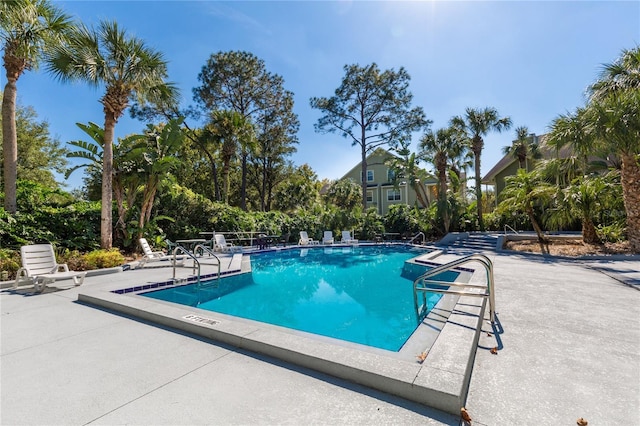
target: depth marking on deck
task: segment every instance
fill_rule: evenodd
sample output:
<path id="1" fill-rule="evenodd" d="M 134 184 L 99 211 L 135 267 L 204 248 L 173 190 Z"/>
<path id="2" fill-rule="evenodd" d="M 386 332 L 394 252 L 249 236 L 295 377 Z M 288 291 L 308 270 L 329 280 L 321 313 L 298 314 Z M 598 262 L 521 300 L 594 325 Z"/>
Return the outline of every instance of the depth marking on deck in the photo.
<path id="1" fill-rule="evenodd" d="M 211 325 L 216 325 L 220 323 L 220 321 L 213 319 L 196 315 L 192 314 L 188 314 L 190 315 L 183 316 L 182 318 L 188 320 L 198 323 L 202 324 Z"/>

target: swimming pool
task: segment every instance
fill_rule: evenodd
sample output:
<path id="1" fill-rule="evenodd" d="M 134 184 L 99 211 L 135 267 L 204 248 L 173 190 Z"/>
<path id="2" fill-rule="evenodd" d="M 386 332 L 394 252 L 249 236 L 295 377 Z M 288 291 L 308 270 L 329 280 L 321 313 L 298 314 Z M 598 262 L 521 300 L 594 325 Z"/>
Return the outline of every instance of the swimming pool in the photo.
<path id="1" fill-rule="evenodd" d="M 405 261 L 425 253 L 424 250 L 406 246 L 354 246 L 283 250 L 251 256 L 251 272 L 220 279 L 217 286 L 205 284 L 201 286 L 194 284 L 143 293 L 144 296 L 244 318 L 397 352 L 412 334 L 420 322 L 413 301 L 413 280 L 427 268 L 413 263 L 411 268 L 405 267 Z M 431 294 L 427 301 L 429 310 L 440 300 L 441 294 Z M 440 278 L 446 281 L 453 281 L 458 273 L 452 272 Z"/>

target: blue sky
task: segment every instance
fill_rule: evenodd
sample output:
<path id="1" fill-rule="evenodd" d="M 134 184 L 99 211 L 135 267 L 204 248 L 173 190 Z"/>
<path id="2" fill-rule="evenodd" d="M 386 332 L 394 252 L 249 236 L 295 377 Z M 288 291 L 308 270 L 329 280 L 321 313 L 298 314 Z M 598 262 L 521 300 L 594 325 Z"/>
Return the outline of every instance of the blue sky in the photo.
<path id="1" fill-rule="evenodd" d="M 88 25 L 107 19 L 116 21 L 129 32 L 164 54 L 169 63 L 169 78 L 181 88 L 184 106 L 193 104 L 192 89 L 199 85 L 197 76 L 210 55 L 222 51 L 240 50 L 251 52 L 265 62 L 267 70 L 283 77 L 285 88 L 293 92 L 300 123 L 298 152 L 291 157 L 296 165 L 309 164 L 321 178 L 338 179 L 360 161 L 359 150 L 339 135 L 315 133 L 314 126 L 321 114 L 308 105 L 312 96 L 330 97 L 340 84 L 346 63 L 365 65 L 375 62 L 382 69 L 404 67 L 411 76 L 410 89 L 414 96 L 413 105 L 423 107 L 434 129 L 446 127 L 451 116 L 463 114 L 466 107 L 495 107 L 501 115 L 511 117 L 514 125 L 508 132 L 490 134 L 486 137 L 481 170 L 483 175 L 502 157 L 501 148 L 514 140 L 515 127 L 524 125 L 537 134 L 545 133 L 554 117 L 584 103 L 584 90 L 597 76 L 602 64 L 614 61 L 623 48 L 631 48 L 640 43 L 640 2 L 591 1 L 476 2 L 291 1 L 229 2 L 195 1 L 56 1 L 66 12 Z M 74 124 L 92 122 L 103 125 L 104 117 L 99 99 L 105 91 L 80 84 L 63 85 L 42 71 L 29 71 L 18 80 L 18 104 L 33 106 L 41 119 L 49 122 L 51 134 L 63 142 L 87 138 Z M 116 137 L 141 132 L 145 125 L 124 115 L 116 127 Z M 68 188 L 80 186 L 82 174 L 77 170 L 67 182 Z M 3 72 L 0 77 L 3 88 L 7 78 Z"/>

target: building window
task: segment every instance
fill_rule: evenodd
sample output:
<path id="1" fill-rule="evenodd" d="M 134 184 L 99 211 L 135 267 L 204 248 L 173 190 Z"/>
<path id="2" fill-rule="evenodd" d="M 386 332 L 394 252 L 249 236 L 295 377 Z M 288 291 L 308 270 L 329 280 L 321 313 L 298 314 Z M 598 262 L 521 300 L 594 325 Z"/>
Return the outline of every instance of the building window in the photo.
<path id="1" fill-rule="evenodd" d="M 366 194 L 366 201 L 369 202 L 373 202 L 373 192 L 371 191 L 367 191 Z"/>
<path id="2" fill-rule="evenodd" d="M 392 182 L 395 180 L 396 174 L 394 170 L 390 169 L 388 169 L 387 176 L 388 182 Z"/>
<path id="3" fill-rule="evenodd" d="M 387 192 L 387 197 L 388 201 L 401 201 L 401 194 L 400 190 L 394 189 L 388 189 Z"/>
<path id="4" fill-rule="evenodd" d="M 367 182 L 373 182 L 374 180 L 374 171 L 372 170 L 367 170 Z M 362 171 L 361 173 L 361 180 L 362 178 Z"/>

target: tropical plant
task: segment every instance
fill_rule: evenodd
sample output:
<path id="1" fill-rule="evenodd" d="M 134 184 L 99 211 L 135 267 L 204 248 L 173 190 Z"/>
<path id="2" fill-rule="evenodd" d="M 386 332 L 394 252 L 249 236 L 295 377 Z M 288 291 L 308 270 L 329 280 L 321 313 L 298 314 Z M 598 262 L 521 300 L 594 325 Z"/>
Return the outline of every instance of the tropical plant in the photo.
<path id="1" fill-rule="evenodd" d="M 319 191 L 316 173 L 306 164 L 295 168 L 288 166 L 288 170 L 285 174 L 285 179 L 276 187 L 274 198 L 274 206 L 276 210 L 287 212 L 294 212 L 299 209 L 306 209 L 310 207 L 319 200 Z"/>
<path id="2" fill-rule="evenodd" d="M 505 178 L 506 185 L 504 189 L 500 194 L 502 199 L 498 207 L 500 211 L 519 212 L 525 213 L 529 219 L 533 228 L 537 235 L 542 251 L 546 251 L 545 245 L 546 241 L 543 234 L 543 231 L 536 217 L 535 207 L 540 204 L 544 205 L 548 203 L 556 188 L 541 179 L 540 175 L 535 171 L 527 172 L 523 169 L 518 169 L 517 174 Z"/>
<path id="3" fill-rule="evenodd" d="M 356 208 L 360 203 L 360 186 L 351 179 L 342 179 L 333 182 L 329 187 L 324 197 L 327 202 L 336 206 L 342 209 L 351 210 Z"/>
<path id="4" fill-rule="evenodd" d="M 423 209 L 429 206 L 429 199 L 424 182 L 428 177 L 426 171 L 419 167 L 419 163 L 422 159 L 420 154 L 412 153 L 409 147 L 409 141 L 401 140 L 391 151 L 398 155 L 388 158 L 385 162 L 393 176 L 392 181 L 396 190 L 402 182 L 413 189 L 416 195 L 417 200 Z"/>
<path id="5" fill-rule="evenodd" d="M 484 231 L 484 224 L 482 218 L 482 205 L 481 201 L 482 197 L 481 180 L 481 156 L 484 145 L 484 137 L 492 130 L 500 132 L 511 127 L 511 119 L 508 117 L 501 118 L 495 108 L 487 107 L 483 109 L 477 109 L 467 108 L 464 116 L 456 116 L 452 118 L 450 123 L 452 127 L 466 136 L 468 146 L 474 156 L 475 184 L 475 192 L 477 203 L 477 209 L 478 225 L 481 231 Z"/>
<path id="6" fill-rule="evenodd" d="M 254 135 L 255 131 L 249 120 L 236 111 L 226 110 L 213 111 L 211 122 L 209 126 L 211 133 L 219 145 L 219 154 L 222 164 L 223 192 L 223 196 L 225 203 L 229 204 L 230 186 L 229 173 L 230 175 L 232 161 L 240 156 L 241 148 L 243 153 L 247 151 L 249 147 L 255 139 Z"/>
<path id="7" fill-rule="evenodd" d="M 582 227 L 582 237 L 584 242 L 590 244 L 599 244 L 601 241 L 598 235 L 595 224 L 604 208 L 604 202 L 607 201 L 608 194 L 612 192 L 610 183 L 602 176 L 593 175 L 583 177 L 575 180 L 571 185 L 563 189 L 556 197 L 556 204 L 553 209 L 548 209 L 546 213 L 546 222 L 560 226 L 570 225 L 575 219 L 579 219 Z"/>
<path id="8" fill-rule="evenodd" d="M 17 0 L 0 2 L 0 37 L 2 41 L 3 59 L 3 65 L 6 71 L 7 81 L 3 91 L 2 104 L 3 169 L 5 198 L 4 203 L 6 211 L 12 214 L 16 212 L 17 207 L 16 196 L 16 188 L 18 161 L 18 141 L 16 123 L 17 80 L 27 70 L 37 69 L 47 50 L 59 44 L 65 39 L 66 33 L 71 27 L 71 19 L 59 8 L 47 0 Z"/>
<path id="9" fill-rule="evenodd" d="M 537 142 L 534 136 L 530 136 L 528 128 L 525 126 L 520 126 L 515 129 L 516 133 L 516 140 L 511 144 L 513 145 L 503 147 L 503 155 L 511 155 L 518 160 L 519 168 L 527 169 L 527 159 L 540 159 L 542 156 Z"/>
<path id="10" fill-rule="evenodd" d="M 438 211 L 443 220 L 444 234 L 448 233 L 451 221 L 451 207 L 448 201 L 448 171 L 453 157 L 458 155 L 464 143 L 460 133 L 455 128 L 450 127 L 445 129 L 438 129 L 436 132 L 430 131 L 424 134 L 420 140 L 419 145 L 419 155 L 434 166 L 438 181 Z"/>
<path id="11" fill-rule="evenodd" d="M 147 223 L 151 220 L 151 213 L 158 188 L 172 170 L 178 167 L 181 161 L 175 156 L 184 139 L 184 135 L 181 129 L 183 118 L 169 120 L 166 124 L 156 126 L 148 125 L 146 133 L 146 146 L 134 148 L 139 149 L 145 149 L 142 159 L 143 188 L 142 201 L 138 224 L 139 230 L 136 240 L 142 237 L 142 231 Z"/>
<path id="12" fill-rule="evenodd" d="M 146 150 L 146 146 L 140 147 L 139 142 L 145 139 L 145 135 L 135 134 L 123 138 L 119 138 L 117 143 L 113 144 L 113 192 L 116 199 L 118 218 L 116 222 L 116 228 L 119 238 L 124 240 L 127 233 L 126 219 L 129 209 L 133 208 L 138 188 L 141 184 L 138 172 L 139 161 Z M 77 123 L 75 124 L 90 137 L 89 141 L 78 140 L 67 142 L 78 150 L 67 153 L 67 157 L 82 159 L 84 163 L 79 163 L 67 170 L 64 178 L 68 178 L 75 170 L 86 168 L 93 172 L 97 172 L 102 170 L 104 142 L 104 129 L 95 123 L 91 122 L 87 124 Z"/>
<path id="13" fill-rule="evenodd" d="M 394 144 L 411 139 L 411 133 L 427 127 L 431 123 L 426 118 L 421 107 L 410 108 L 413 96 L 408 89 L 410 76 L 402 66 L 398 71 L 390 70 L 380 71 L 377 65 L 374 63 L 364 67 L 357 65 L 344 65 L 345 74 L 340 85 L 335 91 L 334 97 L 325 98 L 312 97 L 310 101 L 311 107 L 320 110 L 323 115 L 314 126 L 317 132 L 339 132 L 344 137 L 351 141 L 353 146 L 359 145 L 361 153 L 362 178 L 361 183 L 361 198 L 363 210 L 366 209 L 367 177 L 367 155 L 379 146 Z"/>
<path id="14" fill-rule="evenodd" d="M 590 100 L 593 105 L 591 118 L 594 120 L 597 143 L 620 157 L 622 165 L 621 172 L 621 180 L 623 196 L 627 219 L 627 234 L 632 250 L 640 253 L 640 148 L 640 119 L 639 115 L 640 105 L 640 45 L 630 49 L 624 49 L 616 61 L 610 64 L 604 65 L 597 82 L 590 87 Z"/>
<path id="15" fill-rule="evenodd" d="M 47 69 L 62 82 L 82 81 L 96 87 L 104 86 L 105 92 L 101 99 L 105 116 L 104 131 L 104 143 L 102 169 L 102 196 L 101 247 L 107 249 L 112 247 L 112 203 L 113 149 L 114 133 L 117 122 L 129 105 L 130 99 L 136 97 L 138 102 L 142 103 L 150 97 L 156 98 L 160 92 L 170 97 L 177 97 L 178 93 L 174 86 L 166 82 L 167 72 L 167 64 L 162 55 L 144 44 L 142 40 L 129 35 L 114 22 L 101 21 L 96 29 L 81 25 L 70 35 L 68 44 L 56 47 L 49 53 Z"/>

